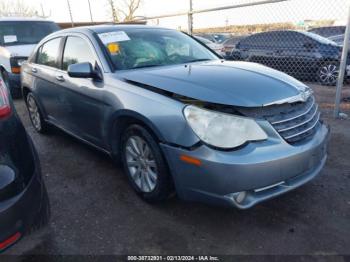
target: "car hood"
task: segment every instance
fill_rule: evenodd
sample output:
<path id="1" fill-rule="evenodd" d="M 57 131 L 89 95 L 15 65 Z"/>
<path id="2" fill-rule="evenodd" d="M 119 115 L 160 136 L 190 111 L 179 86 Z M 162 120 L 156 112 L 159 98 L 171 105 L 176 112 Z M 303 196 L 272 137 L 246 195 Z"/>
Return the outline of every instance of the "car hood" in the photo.
<path id="1" fill-rule="evenodd" d="M 25 57 L 29 57 L 32 52 L 34 49 L 36 45 L 15 45 L 11 46 L 7 46 L 5 47 L 8 51 L 10 54 L 10 56 L 16 56 Z"/>
<path id="2" fill-rule="evenodd" d="M 237 62 L 214 60 L 216 61 L 200 62 L 184 65 L 176 65 L 132 70 L 120 71 L 116 74 L 119 78 L 137 83 L 154 87 L 180 95 L 199 100 L 213 103 L 237 106 L 252 107 L 258 107 L 280 101 L 284 101 L 297 96 L 308 88 L 302 83 L 286 74 L 258 64 L 245 62 Z"/>

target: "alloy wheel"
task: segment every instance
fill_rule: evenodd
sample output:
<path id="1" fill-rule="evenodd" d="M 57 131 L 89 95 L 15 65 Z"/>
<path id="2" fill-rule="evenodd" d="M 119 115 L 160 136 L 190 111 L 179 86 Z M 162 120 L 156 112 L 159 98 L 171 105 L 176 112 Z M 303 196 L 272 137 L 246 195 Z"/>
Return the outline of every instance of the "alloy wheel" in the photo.
<path id="1" fill-rule="evenodd" d="M 131 177 L 137 186 L 142 192 L 147 193 L 152 192 L 156 188 L 158 177 L 157 165 L 151 149 L 147 142 L 139 136 L 134 135 L 134 136 L 129 137 L 125 145 L 126 163 L 128 169 L 130 173 Z"/>
<path id="2" fill-rule="evenodd" d="M 339 73 L 339 68 L 334 64 L 328 64 L 321 67 L 319 74 L 320 81 L 324 84 L 329 85 L 334 85 L 336 84 Z"/>
<path id="3" fill-rule="evenodd" d="M 36 130 L 40 131 L 41 129 L 41 122 L 40 113 L 37 105 L 35 100 L 34 99 L 31 95 L 28 95 L 27 102 L 28 109 L 31 120 Z"/>

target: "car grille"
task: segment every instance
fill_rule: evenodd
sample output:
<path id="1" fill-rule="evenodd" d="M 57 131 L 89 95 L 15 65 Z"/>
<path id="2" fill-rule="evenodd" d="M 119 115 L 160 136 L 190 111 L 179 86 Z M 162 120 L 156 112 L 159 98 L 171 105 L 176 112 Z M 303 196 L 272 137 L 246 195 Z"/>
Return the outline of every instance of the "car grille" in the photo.
<path id="1" fill-rule="evenodd" d="M 293 144 L 301 142 L 312 137 L 320 124 L 320 113 L 318 109 L 318 105 L 315 103 L 315 99 L 312 95 L 306 102 L 299 102 L 281 105 L 275 105 L 252 110 L 253 109 L 239 110 L 246 115 L 251 117 L 267 119 L 275 129 L 288 143 Z"/>

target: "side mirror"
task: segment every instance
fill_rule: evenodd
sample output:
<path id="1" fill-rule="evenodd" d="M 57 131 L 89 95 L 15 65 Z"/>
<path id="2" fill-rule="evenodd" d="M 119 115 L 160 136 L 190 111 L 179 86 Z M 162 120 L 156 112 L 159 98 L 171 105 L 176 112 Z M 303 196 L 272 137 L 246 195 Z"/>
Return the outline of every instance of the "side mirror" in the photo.
<path id="1" fill-rule="evenodd" d="M 73 78 L 91 78 L 96 80 L 100 80 L 102 79 L 101 75 L 97 72 L 89 62 L 83 62 L 85 63 L 80 63 L 69 65 L 68 70 L 68 75 Z"/>

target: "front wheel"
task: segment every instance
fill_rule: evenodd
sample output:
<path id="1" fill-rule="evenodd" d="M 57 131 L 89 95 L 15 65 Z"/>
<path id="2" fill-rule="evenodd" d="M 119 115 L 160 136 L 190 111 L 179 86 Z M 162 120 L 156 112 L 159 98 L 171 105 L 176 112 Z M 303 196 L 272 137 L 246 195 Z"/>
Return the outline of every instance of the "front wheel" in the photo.
<path id="1" fill-rule="evenodd" d="M 323 85 L 331 86 L 335 86 L 337 82 L 339 74 L 339 65 L 333 62 L 327 62 L 329 63 L 325 63 L 319 68 L 317 76 L 318 76 L 318 81 Z"/>
<path id="2" fill-rule="evenodd" d="M 124 170 L 128 177 L 131 184 L 137 193 L 144 199 L 151 202 L 161 201 L 166 199 L 173 193 L 173 185 L 171 177 L 169 173 L 167 165 L 158 144 L 151 134 L 146 129 L 139 125 L 133 125 L 127 128 L 122 137 L 122 159 Z"/>

